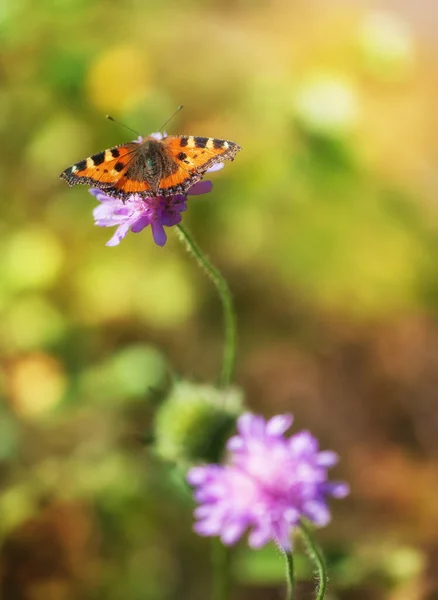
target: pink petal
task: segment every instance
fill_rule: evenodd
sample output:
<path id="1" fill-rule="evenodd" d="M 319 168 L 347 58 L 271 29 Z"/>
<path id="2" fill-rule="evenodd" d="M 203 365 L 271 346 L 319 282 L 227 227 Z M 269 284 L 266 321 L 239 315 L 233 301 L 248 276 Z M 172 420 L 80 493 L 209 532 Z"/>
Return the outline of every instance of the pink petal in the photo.
<path id="1" fill-rule="evenodd" d="M 300 455 L 304 455 L 311 454 L 317 452 L 318 448 L 318 444 L 316 439 L 308 431 L 304 430 L 290 437 L 288 442 L 290 450 L 295 454 Z"/>
<path id="2" fill-rule="evenodd" d="M 337 464 L 339 460 L 337 453 L 332 451 L 323 451 L 318 454 L 317 458 L 317 462 L 318 466 L 329 468 Z"/>
<path id="3" fill-rule="evenodd" d="M 284 415 L 279 415 L 275 416 L 268 421 L 266 427 L 266 433 L 271 436 L 280 436 L 286 432 L 293 423 L 293 417 L 289 413 Z"/>
<path id="4" fill-rule="evenodd" d="M 263 546 L 267 543 L 272 539 L 272 533 L 271 529 L 268 524 L 263 524 L 255 529 L 249 534 L 248 539 L 248 543 L 251 548 L 257 549 Z"/>
<path id="5" fill-rule="evenodd" d="M 164 229 L 163 225 L 161 223 L 157 221 L 153 221 L 151 224 L 152 231 L 154 242 L 161 247 L 164 246 L 167 240 L 167 236 Z"/>
<path id="6" fill-rule="evenodd" d="M 213 186 L 212 182 L 208 181 L 199 181 L 189 188 L 188 192 L 186 193 L 189 195 L 198 195 L 207 193 L 211 191 Z"/>
<path id="7" fill-rule="evenodd" d="M 343 482 L 331 482 L 327 485 L 331 495 L 335 498 L 341 499 L 346 497 L 350 492 L 350 488 L 349 485 Z"/>
<path id="8" fill-rule="evenodd" d="M 201 484 L 205 482 L 208 476 L 208 468 L 202 467 L 193 467 L 188 471 L 187 476 L 187 480 L 189 484 L 193 485 L 197 485 Z"/>
<path id="9" fill-rule="evenodd" d="M 217 163 L 215 164 L 207 170 L 208 173 L 215 172 L 221 170 L 224 166 L 224 164 L 222 163 Z"/>
<path id="10" fill-rule="evenodd" d="M 235 543 L 242 535 L 245 529 L 245 525 L 240 521 L 235 521 L 227 524 L 222 527 L 222 532 L 221 539 L 225 545 L 231 545 Z"/>
<path id="11" fill-rule="evenodd" d="M 232 436 L 228 441 L 226 445 L 227 449 L 234 452 L 237 452 L 243 449 L 246 445 L 242 437 L 238 436 Z"/>
<path id="12" fill-rule="evenodd" d="M 126 236 L 129 230 L 130 226 L 130 222 L 129 221 L 120 225 L 116 230 L 114 234 L 106 244 L 106 246 L 110 246 L 110 247 L 118 245 L 122 239 Z"/>
<path id="13" fill-rule="evenodd" d="M 132 225 L 131 230 L 134 234 L 140 232 L 146 227 L 150 224 L 150 220 L 148 216 L 142 216 Z"/>

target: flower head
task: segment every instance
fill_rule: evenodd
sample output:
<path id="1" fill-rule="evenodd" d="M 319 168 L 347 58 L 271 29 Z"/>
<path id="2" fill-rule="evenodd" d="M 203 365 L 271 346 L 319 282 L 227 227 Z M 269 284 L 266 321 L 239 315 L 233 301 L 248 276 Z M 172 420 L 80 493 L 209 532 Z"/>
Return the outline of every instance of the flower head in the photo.
<path id="1" fill-rule="evenodd" d="M 304 430 L 287 438 L 283 435 L 292 423 L 292 415 L 278 415 L 265 422 L 263 417 L 247 413 L 238 418 L 238 434 L 230 439 L 227 446 L 230 456 L 228 465 L 209 465 L 192 468 L 188 474 L 188 480 L 195 488 L 195 498 L 199 504 L 195 512 L 196 520 L 195 529 L 202 536 L 220 536 L 223 544 L 233 544 L 250 528 L 249 546 L 257 548 L 274 539 L 287 552 L 291 547 L 291 529 L 298 524 L 300 518 L 305 517 L 317 525 L 324 526 L 330 521 L 330 515 L 326 501 L 329 496 L 341 498 L 348 494 L 348 486 L 343 482 L 328 482 L 327 469 L 337 463 L 337 455 L 330 451 L 319 452 L 317 439 Z"/>
<path id="2" fill-rule="evenodd" d="M 108 196 L 102 191 L 93 187 L 90 191 L 101 204 L 94 209 L 93 214 L 96 225 L 103 227 L 117 226 L 117 230 L 106 245 L 111 246 L 118 245 L 130 230 L 135 233 L 142 231 L 146 226 L 151 226 L 153 237 L 156 244 L 162 246 L 166 243 L 167 237 L 164 228 L 175 225 L 181 221 L 181 213 L 187 209 L 187 196 L 180 194 L 168 197 L 154 196 L 142 198 L 137 194 L 133 194 L 125 201 Z M 208 193 L 212 188 L 212 183 L 208 181 L 203 181 L 195 184 L 189 189 L 188 194 L 193 195 Z"/>

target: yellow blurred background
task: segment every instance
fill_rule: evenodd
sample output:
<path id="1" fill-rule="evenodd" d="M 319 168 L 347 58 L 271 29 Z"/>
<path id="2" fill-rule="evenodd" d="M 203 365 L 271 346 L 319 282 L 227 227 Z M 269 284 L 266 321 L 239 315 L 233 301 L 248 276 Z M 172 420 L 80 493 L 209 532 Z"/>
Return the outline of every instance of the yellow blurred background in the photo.
<path id="1" fill-rule="evenodd" d="M 438 254 L 437 161 L 438 7 L 431 1 L 336 2 L 296 0 L 149 1 L 69 0 L 0 0 L 0 171 L 2 206 L 0 225 L 0 596 L 2 600 L 200 600 L 210 596 L 209 543 L 191 533 L 192 507 L 180 494 L 167 469 L 145 447 L 156 391 L 165 389 L 171 374 L 201 382 L 216 379 L 221 359 L 223 315 L 213 287 L 188 256 L 170 229 L 166 247 L 155 247 L 149 230 L 130 235 L 115 249 L 104 246 L 112 231 L 93 226 L 94 200 L 81 185 L 70 190 L 57 176 L 64 168 L 88 155 L 130 139 L 126 131 L 104 119 L 106 112 L 144 134 L 157 130 L 180 103 L 186 107 L 167 127 L 168 132 L 233 139 L 244 148 L 233 164 L 211 177 L 215 187 L 210 195 L 191 198 L 183 221 L 228 280 L 234 294 L 239 323 L 237 383 L 244 388 L 247 406 L 268 416 L 283 411 L 293 412 L 297 428 L 308 428 L 343 457 L 336 475 L 351 482 L 351 498 L 335 503 L 333 523 L 319 534 L 330 564 L 332 600 L 427 600 L 438 596 Z M 235 552 L 236 599 L 280 598 L 284 564 L 272 547 L 255 554 L 240 546 Z M 297 561 L 302 581 L 312 579 L 308 563 Z M 311 582 L 301 585 L 302 598 L 311 597 Z"/>

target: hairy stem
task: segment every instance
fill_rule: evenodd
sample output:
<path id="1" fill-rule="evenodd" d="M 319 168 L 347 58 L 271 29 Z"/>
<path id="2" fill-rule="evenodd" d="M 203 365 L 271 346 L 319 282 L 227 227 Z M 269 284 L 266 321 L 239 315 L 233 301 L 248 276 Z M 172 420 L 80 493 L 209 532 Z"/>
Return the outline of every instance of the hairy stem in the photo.
<path id="1" fill-rule="evenodd" d="M 286 561 L 286 577 L 287 585 L 286 600 L 293 600 L 295 586 L 294 569 L 293 556 L 291 551 L 284 553 Z"/>
<path id="2" fill-rule="evenodd" d="M 316 568 L 316 574 L 318 582 L 318 587 L 317 587 L 315 600 L 323 600 L 327 589 L 328 577 L 325 559 L 321 549 L 317 544 L 308 526 L 302 521 L 300 521 L 300 531 L 305 543 L 308 554 Z"/>

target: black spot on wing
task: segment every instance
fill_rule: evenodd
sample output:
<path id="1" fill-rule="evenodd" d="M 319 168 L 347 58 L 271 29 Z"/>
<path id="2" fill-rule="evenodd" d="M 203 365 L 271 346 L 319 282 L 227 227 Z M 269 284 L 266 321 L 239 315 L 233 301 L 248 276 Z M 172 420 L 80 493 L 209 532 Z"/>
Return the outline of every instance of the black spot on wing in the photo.
<path id="1" fill-rule="evenodd" d="M 188 137 L 182 137 L 180 140 L 180 146 L 183 147 L 187 146 L 188 144 Z"/>
<path id="2" fill-rule="evenodd" d="M 195 145 L 196 147 L 201 148 L 205 148 L 209 139 L 210 138 L 204 137 L 194 137 Z"/>
<path id="3" fill-rule="evenodd" d="M 77 171 L 84 171 L 87 167 L 87 162 L 86 160 L 82 160 L 74 165 L 75 166 Z M 73 168 L 70 168 L 70 172 L 71 170 Z"/>
<path id="4" fill-rule="evenodd" d="M 114 170 L 118 171 L 116 172 L 121 172 L 125 167 L 125 165 L 121 162 L 117 162 L 114 166 Z"/>
<path id="5" fill-rule="evenodd" d="M 95 166 L 97 166 L 103 163 L 105 159 L 105 151 L 98 153 L 90 157 L 93 162 Z"/>
<path id="6" fill-rule="evenodd" d="M 184 161 L 187 157 L 187 156 L 184 152 L 180 152 L 177 156 L 178 159 L 182 161 Z"/>
<path id="7" fill-rule="evenodd" d="M 112 150 L 111 148 L 111 154 L 113 158 L 118 158 L 120 155 L 120 153 L 118 149 L 117 148 L 113 148 Z"/>

